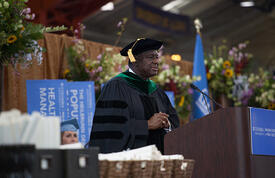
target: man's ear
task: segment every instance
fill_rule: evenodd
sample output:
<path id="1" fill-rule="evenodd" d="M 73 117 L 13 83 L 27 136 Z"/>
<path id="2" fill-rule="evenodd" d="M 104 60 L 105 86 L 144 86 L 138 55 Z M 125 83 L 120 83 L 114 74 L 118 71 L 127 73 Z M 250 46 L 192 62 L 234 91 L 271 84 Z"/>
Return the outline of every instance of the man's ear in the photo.
<path id="1" fill-rule="evenodd" d="M 141 62 L 138 60 L 135 61 L 137 62 L 133 62 L 131 66 L 131 69 L 134 71 L 138 70 L 138 64 Z"/>
<path id="2" fill-rule="evenodd" d="M 138 62 L 137 61 L 133 63 L 132 63 L 131 67 L 134 68 L 136 67 Z"/>
<path id="3" fill-rule="evenodd" d="M 134 63 L 140 63 L 143 59 L 143 55 L 141 54 L 137 54 L 139 55 L 135 55 L 136 62 Z"/>

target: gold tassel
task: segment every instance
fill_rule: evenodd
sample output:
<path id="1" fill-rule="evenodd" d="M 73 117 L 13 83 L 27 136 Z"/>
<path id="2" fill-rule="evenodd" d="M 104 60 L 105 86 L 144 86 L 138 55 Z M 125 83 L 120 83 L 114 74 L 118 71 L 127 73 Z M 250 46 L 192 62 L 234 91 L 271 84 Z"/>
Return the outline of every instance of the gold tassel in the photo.
<path id="1" fill-rule="evenodd" d="M 137 44 L 138 41 L 143 39 L 143 40 L 146 38 L 138 38 L 135 42 L 131 48 L 131 50 L 130 48 L 127 52 L 129 58 L 131 62 L 136 62 L 136 60 L 132 52 L 133 47 Z"/>
<path id="2" fill-rule="evenodd" d="M 132 63 L 137 61 L 135 59 L 135 58 L 132 53 L 132 49 L 129 49 L 127 53 L 129 58 Z"/>

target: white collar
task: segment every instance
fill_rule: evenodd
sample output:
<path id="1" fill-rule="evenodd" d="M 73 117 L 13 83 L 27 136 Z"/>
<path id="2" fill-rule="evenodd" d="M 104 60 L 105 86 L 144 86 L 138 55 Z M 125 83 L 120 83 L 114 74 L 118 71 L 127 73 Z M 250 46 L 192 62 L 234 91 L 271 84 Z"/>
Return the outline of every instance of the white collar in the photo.
<path id="1" fill-rule="evenodd" d="M 129 67 L 129 72 L 134 73 L 132 74 L 137 74 L 130 68 Z"/>
<path id="2" fill-rule="evenodd" d="M 134 73 L 132 74 L 138 75 L 132 70 L 129 66 L 129 72 Z M 148 80 L 150 79 L 145 79 Z"/>

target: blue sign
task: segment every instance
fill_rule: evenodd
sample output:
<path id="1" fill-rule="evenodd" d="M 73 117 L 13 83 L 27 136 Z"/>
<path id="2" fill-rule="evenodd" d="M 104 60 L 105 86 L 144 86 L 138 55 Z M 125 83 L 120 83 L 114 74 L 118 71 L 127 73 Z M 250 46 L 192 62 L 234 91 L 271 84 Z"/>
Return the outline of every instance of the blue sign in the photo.
<path id="1" fill-rule="evenodd" d="M 64 100 L 65 96 L 64 93 L 64 89 L 66 82 L 66 80 L 27 80 L 26 82 L 27 94 L 27 109 L 29 114 L 30 114 L 34 111 L 38 111 L 41 115 L 46 116 L 58 116 L 62 119 L 66 118 L 65 117 L 65 109 Z"/>
<path id="2" fill-rule="evenodd" d="M 46 116 L 56 116 L 60 117 L 60 122 L 74 118 L 78 120 L 79 128 L 78 133 L 79 141 L 84 145 L 88 142 L 92 126 L 92 122 L 94 114 L 95 108 L 95 101 L 94 82 L 68 82 L 65 80 L 27 80 L 27 98 L 28 112 L 30 115 L 33 111 L 37 111 Z"/>
<path id="3" fill-rule="evenodd" d="M 140 23 L 162 31 L 174 33 L 179 34 L 189 33 L 190 31 L 190 21 L 188 16 L 174 14 L 169 12 L 163 11 L 146 3 L 136 0 L 134 0 L 133 13 L 134 20 Z"/>
<path id="4" fill-rule="evenodd" d="M 250 114 L 251 134 L 251 148 L 252 154 L 259 155 L 270 155 L 275 156 L 275 112 L 274 110 L 270 110 L 258 108 L 250 108 Z"/>
<path id="5" fill-rule="evenodd" d="M 175 105 L 174 92 L 172 91 L 165 91 L 165 92 L 169 99 L 173 107 L 175 107 Z"/>
<path id="6" fill-rule="evenodd" d="M 65 120 L 70 119 L 74 119 L 74 118 L 78 120 L 79 128 L 78 134 L 79 136 L 79 140 L 84 146 L 89 140 L 90 134 L 92 126 L 92 122 L 94 114 L 95 108 L 95 97 L 94 86 L 94 82 L 67 82 L 66 87 L 66 106 L 67 104 L 66 111 Z"/>

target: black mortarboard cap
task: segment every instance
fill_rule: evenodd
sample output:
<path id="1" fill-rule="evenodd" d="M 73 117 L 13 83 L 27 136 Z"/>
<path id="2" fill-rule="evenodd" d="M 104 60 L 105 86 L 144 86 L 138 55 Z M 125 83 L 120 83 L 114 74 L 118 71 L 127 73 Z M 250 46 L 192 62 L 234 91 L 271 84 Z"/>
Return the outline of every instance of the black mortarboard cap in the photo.
<path id="1" fill-rule="evenodd" d="M 150 50 L 157 50 L 162 46 L 163 42 L 160 41 L 147 38 L 140 38 L 129 44 L 120 51 L 120 54 L 123 56 L 128 56 L 130 58 L 131 62 L 135 62 L 133 55 L 137 55 L 143 52 Z"/>

